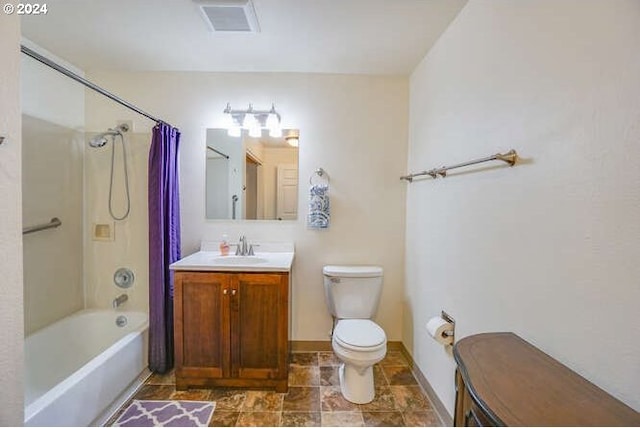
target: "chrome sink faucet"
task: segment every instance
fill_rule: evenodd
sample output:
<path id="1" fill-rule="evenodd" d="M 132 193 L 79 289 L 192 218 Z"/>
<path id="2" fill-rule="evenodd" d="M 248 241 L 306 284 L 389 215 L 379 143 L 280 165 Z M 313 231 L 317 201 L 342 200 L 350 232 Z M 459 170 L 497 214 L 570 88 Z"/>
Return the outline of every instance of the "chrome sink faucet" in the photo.
<path id="1" fill-rule="evenodd" d="M 128 296 L 125 294 L 121 294 L 113 300 L 113 308 L 115 309 L 122 305 L 122 304 L 128 300 Z"/>
<path id="2" fill-rule="evenodd" d="M 245 256 L 248 254 L 246 238 L 244 235 L 241 235 L 239 239 L 239 243 L 237 244 L 236 255 L 241 256 Z"/>
<path id="3" fill-rule="evenodd" d="M 237 244 L 236 245 L 236 251 L 235 255 L 238 256 L 250 256 L 254 255 L 253 245 L 248 245 L 247 242 L 246 238 L 243 234 L 239 239 L 239 243 Z"/>

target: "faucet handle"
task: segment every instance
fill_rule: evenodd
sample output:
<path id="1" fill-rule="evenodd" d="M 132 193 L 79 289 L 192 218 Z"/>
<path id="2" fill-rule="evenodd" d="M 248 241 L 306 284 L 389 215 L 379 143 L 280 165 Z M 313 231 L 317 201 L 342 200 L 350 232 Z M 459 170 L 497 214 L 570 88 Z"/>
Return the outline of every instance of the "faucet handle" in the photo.
<path id="1" fill-rule="evenodd" d="M 249 256 L 253 256 L 255 255 L 254 251 L 254 247 L 258 247 L 261 245 L 257 244 L 250 244 L 249 248 L 248 253 Z"/>

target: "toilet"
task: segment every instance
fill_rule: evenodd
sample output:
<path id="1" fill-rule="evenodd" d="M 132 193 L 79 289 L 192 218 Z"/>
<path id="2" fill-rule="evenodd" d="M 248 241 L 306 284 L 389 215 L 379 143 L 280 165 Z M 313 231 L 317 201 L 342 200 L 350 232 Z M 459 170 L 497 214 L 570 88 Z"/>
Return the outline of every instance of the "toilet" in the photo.
<path id="1" fill-rule="evenodd" d="M 328 308 L 334 319 L 334 327 L 332 335 L 332 349 L 342 363 L 339 370 L 340 385 L 342 394 L 348 401 L 359 404 L 369 403 L 374 399 L 375 393 L 372 367 L 386 356 L 386 336 L 384 330 L 371 320 L 376 313 L 382 290 L 383 270 L 380 266 L 344 266 L 330 265 L 323 268 L 325 295 Z"/>

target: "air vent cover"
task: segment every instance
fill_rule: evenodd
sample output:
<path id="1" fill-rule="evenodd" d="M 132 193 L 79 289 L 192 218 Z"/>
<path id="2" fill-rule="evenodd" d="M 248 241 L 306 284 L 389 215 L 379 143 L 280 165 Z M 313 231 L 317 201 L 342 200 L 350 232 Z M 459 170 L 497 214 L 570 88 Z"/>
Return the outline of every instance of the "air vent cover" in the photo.
<path id="1" fill-rule="evenodd" d="M 259 28 L 255 11 L 251 0 L 195 0 L 199 7 L 211 31 L 218 32 L 245 32 L 243 33 L 259 32 Z"/>

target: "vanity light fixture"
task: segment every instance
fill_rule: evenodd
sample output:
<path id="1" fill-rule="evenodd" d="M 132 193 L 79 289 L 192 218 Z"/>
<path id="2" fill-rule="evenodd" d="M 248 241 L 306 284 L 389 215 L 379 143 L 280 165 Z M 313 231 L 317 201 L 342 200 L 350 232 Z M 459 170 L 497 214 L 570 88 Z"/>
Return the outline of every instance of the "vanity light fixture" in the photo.
<path id="1" fill-rule="evenodd" d="M 255 110 L 251 103 L 247 110 L 233 110 L 228 102 L 223 112 L 225 116 L 224 122 L 230 136 L 240 136 L 243 129 L 248 129 L 250 137 L 261 137 L 263 129 L 268 129 L 271 137 L 282 137 L 281 118 L 273 103 L 270 110 Z"/>
<path id="2" fill-rule="evenodd" d="M 285 140 L 290 146 L 294 147 L 298 147 L 299 143 L 299 131 L 297 130 L 293 130 L 293 129 L 288 131 L 287 135 L 285 136 Z"/>

